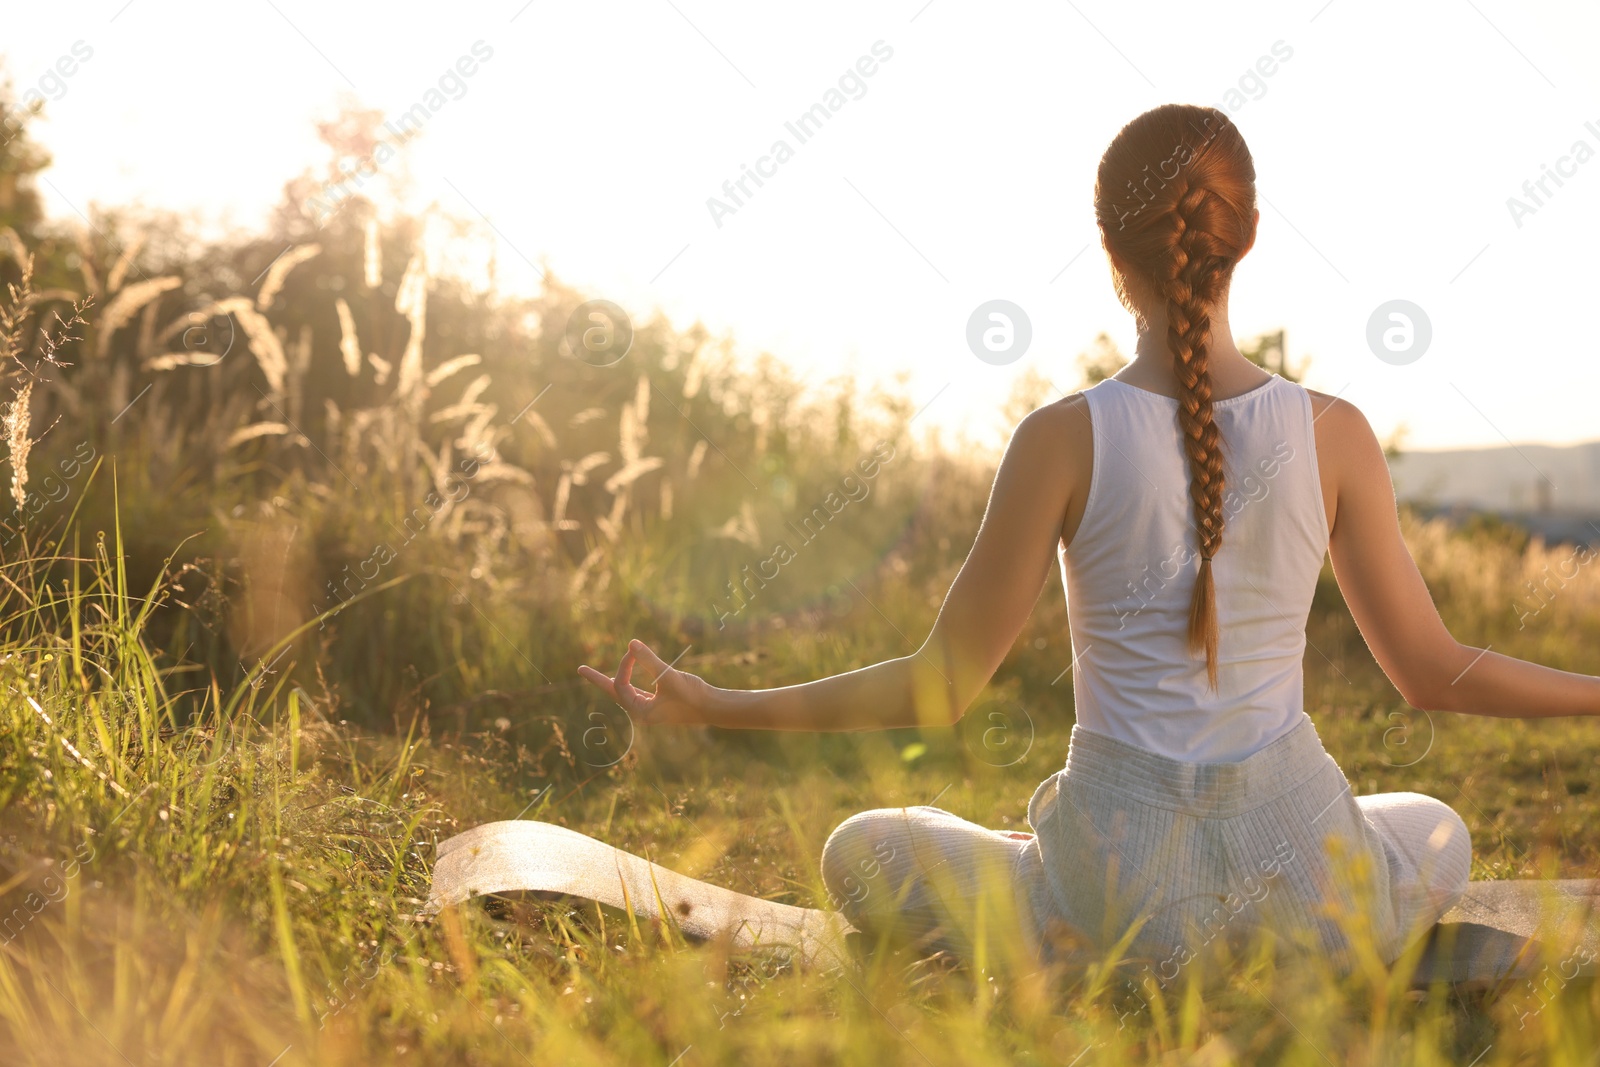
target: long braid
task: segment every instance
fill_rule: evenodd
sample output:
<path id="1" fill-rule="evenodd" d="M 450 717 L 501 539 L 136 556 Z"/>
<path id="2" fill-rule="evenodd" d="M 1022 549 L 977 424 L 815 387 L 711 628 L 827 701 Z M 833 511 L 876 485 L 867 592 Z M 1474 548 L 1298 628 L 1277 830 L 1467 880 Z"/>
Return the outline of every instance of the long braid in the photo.
<path id="1" fill-rule="evenodd" d="M 1222 544 L 1224 520 L 1224 457 L 1222 436 L 1214 420 L 1209 360 L 1212 312 L 1225 292 L 1234 267 L 1248 246 L 1254 230 L 1255 172 L 1248 150 L 1228 115 L 1214 108 L 1167 104 L 1137 117 L 1117 135 L 1101 161 L 1094 198 L 1097 221 L 1113 260 L 1114 280 L 1122 302 L 1141 319 L 1140 306 L 1164 304 L 1167 315 L 1167 343 L 1180 389 L 1177 423 L 1189 468 L 1189 491 L 1200 556 L 1189 612 L 1187 643 L 1191 653 L 1204 650 L 1208 684 L 1217 689 L 1219 628 L 1213 560 Z"/>
<path id="2" fill-rule="evenodd" d="M 1172 215 L 1175 225 L 1170 277 L 1164 285 L 1168 319 L 1167 340 L 1181 392 L 1177 415 L 1190 470 L 1190 492 L 1198 538 L 1200 561 L 1191 603 L 1187 640 L 1191 652 L 1204 649 L 1209 687 L 1216 689 L 1219 630 L 1212 563 L 1222 541 L 1224 477 L 1221 434 L 1214 420 L 1208 359 L 1211 325 L 1208 307 L 1218 282 L 1218 262 L 1203 230 L 1192 222 L 1208 194 L 1203 188 L 1194 187 L 1182 194 Z"/>

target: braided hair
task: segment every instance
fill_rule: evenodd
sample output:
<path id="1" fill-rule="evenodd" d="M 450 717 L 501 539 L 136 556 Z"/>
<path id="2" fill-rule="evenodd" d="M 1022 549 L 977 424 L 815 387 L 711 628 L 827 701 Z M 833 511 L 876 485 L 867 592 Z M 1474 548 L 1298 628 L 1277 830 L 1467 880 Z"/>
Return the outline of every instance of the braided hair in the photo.
<path id="1" fill-rule="evenodd" d="M 1254 166 L 1244 141 L 1225 113 L 1210 107 L 1166 105 L 1144 113 L 1126 125 L 1108 147 L 1099 166 L 1095 194 L 1096 218 L 1107 248 L 1122 265 L 1114 268 L 1117 290 L 1125 306 L 1136 315 L 1154 299 L 1164 302 L 1167 318 L 1167 343 L 1180 389 L 1177 419 L 1190 471 L 1190 494 L 1198 543 L 1199 564 L 1191 604 L 1187 640 L 1191 652 L 1204 650 L 1209 686 L 1216 690 L 1219 630 L 1212 562 L 1222 543 L 1224 520 L 1223 441 L 1213 418 L 1211 382 L 1208 365 L 1212 311 L 1225 294 L 1235 265 L 1253 239 L 1256 200 Z"/>

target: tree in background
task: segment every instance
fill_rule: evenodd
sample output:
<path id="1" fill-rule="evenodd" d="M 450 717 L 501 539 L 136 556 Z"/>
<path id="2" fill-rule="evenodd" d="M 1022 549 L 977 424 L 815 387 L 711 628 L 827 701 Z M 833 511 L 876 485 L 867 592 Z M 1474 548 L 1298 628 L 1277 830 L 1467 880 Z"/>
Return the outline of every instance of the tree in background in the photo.
<path id="1" fill-rule="evenodd" d="M 19 234 L 35 232 L 43 218 L 43 209 L 33 182 L 35 176 L 51 163 L 49 154 L 29 138 L 27 128 L 30 111 L 15 102 L 11 84 L 0 85 L 0 236 L 10 246 Z"/>
<path id="2" fill-rule="evenodd" d="M 1095 338 L 1089 351 L 1078 354 L 1077 363 L 1085 389 L 1113 376 L 1128 362 L 1109 335 L 1103 332 Z"/>

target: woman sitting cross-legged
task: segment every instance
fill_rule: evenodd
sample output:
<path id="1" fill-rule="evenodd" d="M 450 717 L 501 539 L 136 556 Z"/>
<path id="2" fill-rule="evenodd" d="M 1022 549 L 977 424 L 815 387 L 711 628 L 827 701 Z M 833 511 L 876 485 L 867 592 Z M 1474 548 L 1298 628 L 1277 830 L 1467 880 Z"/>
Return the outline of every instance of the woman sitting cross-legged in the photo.
<path id="1" fill-rule="evenodd" d="M 850 920 L 865 931 L 973 951 L 978 933 L 1048 958 L 1061 933 L 1094 951 L 1121 946 L 1171 973 L 1204 944 L 1264 929 L 1341 960 L 1351 951 L 1350 916 L 1387 963 L 1459 898 L 1468 882 L 1471 840 L 1461 817 L 1439 800 L 1412 792 L 1355 796 L 1303 708 L 1305 626 L 1325 554 L 1366 643 L 1406 701 L 1420 710 L 1531 717 L 1600 714 L 1600 680 L 1461 645 L 1448 632 L 1402 539 L 1384 451 L 1357 407 L 1262 370 L 1231 343 L 1227 308 L 1232 271 L 1253 245 L 1258 221 L 1253 161 L 1237 128 L 1217 109 L 1169 105 L 1136 117 L 1113 140 L 1100 162 L 1094 208 L 1116 291 L 1138 325 L 1137 357 L 1113 377 L 1029 414 L 1016 429 L 999 467 L 979 534 L 926 640 L 914 654 L 804 684 L 754 691 L 723 690 L 669 666 L 641 642 L 631 642 L 614 676 L 580 668 L 639 722 L 789 730 L 858 730 L 955 723 L 985 686 L 1023 628 L 1057 554 L 1068 596 L 1076 717 L 1063 767 L 1038 785 L 1027 808 L 1032 834 L 994 831 L 930 806 L 881 809 L 850 816 L 830 835 L 821 858 L 824 884 Z M 653 693 L 631 683 L 636 662 L 653 676 Z"/>

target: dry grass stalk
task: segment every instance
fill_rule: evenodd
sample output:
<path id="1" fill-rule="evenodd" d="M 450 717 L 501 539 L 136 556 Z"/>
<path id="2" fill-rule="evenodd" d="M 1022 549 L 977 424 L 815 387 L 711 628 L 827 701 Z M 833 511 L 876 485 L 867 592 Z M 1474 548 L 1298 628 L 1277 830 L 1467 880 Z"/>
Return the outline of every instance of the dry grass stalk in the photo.
<path id="1" fill-rule="evenodd" d="M 489 404 L 479 406 L 456 440 L 456 444 L 466 455 L 487 455 L 493 453 L 493 436 L 487 427 L 498 412 L 497 405 Z"/>
<path id="2" fill-rule="evenodd" d="M 629 502 L 628 493 L 618 493 L 613 500 L 612 509 L 609 516 L 597 516 L 595 522 L 608 543 L 614 544 L 620 537 L 624 529 L 623 522 Z"/>
<path id="3" fill-rule="evenodd" d="M 244 332 L 249 347 L 275 396 L 282 395 L 288 374 L 289 364 L 282 343 L 265 317 L 256 311 L 250 297 L 236 296 L 214 302 L 198 311 L 178 316 L 154 338 L 157 344 L 163 344 L 198 321 L 218 317 L 231 317 Z M 216 362 L 217 356 L 201 352 L 196 360 L 183 353 L 172 353 L 151 361 L 152 368 L 167 369 L 189 363 L 204 365 Z"/>
<path id="4" fill-rule="evenodd" d="M 11 490 L 19 509 L 26 503 L 27 463 L 33 442 L 31 435 L 31 398 L 36 381 L 53 382 L 39 373 L 42 367 L 59 364 L 57 352 L 66 342 L 77 339 L 72 327 L 87 324 L 83 314 L 90 302 L 89 297 L 76 302 L 70 319 L 53 312 L 53 322 L 38 324 L 36 342 L 29 338 L 37 295 L 32 286 L 33 260 L 24 248 L 20 262 L 21 276 L 18 282 L 7 286 L 5 300 L 0 300 L 0 383 L 11 385 L 19 375 L 25 379 L 20 387 L 15 387 L 3 420 L 12 471 Z"/>
<path id="5" fill-rule="evenodd" d="M 620 489 L 627 487 L 644 474 L 657 469 L 663 465 L 664 461 L 661 457 L 643 457 L 631 461 L 608 478 L 603 487 L 609 492 L 615 493 Z"/>
<path id="6" fill-rule="evenodd" d="M 374 383 L 380 386 L 386 384 L 393 369 L 393 363 L 380 357 L 375 353 L 369 353 L 367 357 L 369 364 L 374 368 L 375 374 Z"/>
<path id="7" fill-rule="evenodd" d="M 604 550 L 602 546 L 595 546 L 585 557 L 575 571 L 569 583 L 568 596 L 576 599 L 582 592 L 587 582 L 590 572 L 603 556 Z"/>
<path id="8" fill-rule="evenodd" d="M 376 290 L 382 283 L 382 266 L 380 230 L 376 218 L 369 218 L 366 224 L 364 238 L 364 281 L 367 288 Z"/>
<path id="9" fill-rule="evenodd" d="M 289 434 L 290 426 L 280 422 L 259 422 L 241 428 L 233 432 L 227 439 L 226 445 L 230 448 L 247 441 L 264 436 Z"/>
<path id="10" fill-rule="evenodd" d="M 521 468 L 501 460 L 493 460 L 479 466 L 473 481 L 478 483 L 501 482 L 509 482 L 532 487 L 536 483 L 532 474 Z"/>
<path id="11" fill-rule="evenodd" d="M 537 432 L 542 442 L 547 448 L 554 449 L 557 445 L 557 439 L 552 429 L 543 417 L 531 409 L 526 409 L 519 420 L 529 425 Z"/>
<path id="12" fill-rule="evenodd" d="M 340 347 L 344 365 L 348 375 L 352 377 L 359 375 L 362 360 L 362 356 L 355 325 L 349 305 L 343 298 L 336 298 L 336 307 L 341 328 Z"/>
<path id="13" fill-rule="evenodd" d="M 96 356 L 103 359 L 108 353 L 114 334 L 131 320 L 139 310 L 165 293 L 183 285 L 182 279 L 176 276 L 164 276 L 135 283 L 119 291 L 102 313 L 97 327 L 96 346 Z"/>
<path id="14" fill-rule="evenodd" d="M 708 451 L 708 442 L 705 438 L 696 442 L 687 463 L 685 476 L 688 481 L 696 478 Z"/>
<path id="15" fill-rule="evenodd" d="M 647 427 L 649 392 L 648 378 L 641 376 L 635 400 L 622 406 L 619 424 L 619 452 L 625 464 L 630 464 L 640 458 L 642 446 L 647 437 Z"/>
<path id="16" fill-rule="evenodd" d="M 465 368 L 481 363 L 481 357 L 476 354 L 466 354 L 452 358 L 428 373 L 425 379 L 425 384 L 431 389 Z"/>
<path id="17" fill-rule="evenodd" d="M 572 484 L 580 486 L 587 484 L 589 472 L 602 465 L 611 462 L 612 458 L 608 452 L 601 451 L 588 454 L 575 462 L 563 461 L 563 467 L 570 472 Z"/>
<path id="18" fill-rule="evenodd" d="M 566 518 L 565 513 L 569 502 L 572 479 L 570 471 L 562 474 L 558 482 L 552 513 L 551 522 L 553 527 L 557 529 L 578 529 L 578 522 Z"/>
<path id="19" fill-rule="evenodd" d="M 747 500 L 741 501 L 739 513 L 731 517 L 711 534 L 715 537 L 725 537 L 758 548 L 762 543 L 759 527 L 751 503 Z"/>
<path id="20" fill-rule="evenodd" d="M 288 348 L 289 362 L 288 388 L 289 416 L 291 420 L 298 421 L 302 409 L 304 381 L 310 364 L 313 347 L 313 331 L 310 323 L 302 323 L 298 337 L 294 344 Z"/>
<path id="21" fill-rule="evenodd" d="M 26 304 L 31 307 L 39 304 L 59 301 L 77 305 L 81 300 L 80 294 L 73 290 L 62 288 L 53 288 L 44 290 L 30 291 L 27 295 Z"/>
<path id="22" fill-rule="evenodd" d="M 682 391 L 683 397 L 687 399 L 692 398 L 698 394 L 704 383 L 706 370 L 705 362 L 698 348 L 690 358 L 690 362 L 685 370 Z"/>
<path id="23" fill-rule="evenodd" d="M 312 243 L 289 250 L 278 257 L 269 267 L 259 292 L 256 305 L 259 310 L 265 311 L 271 307 L 276 297 L 281 290 L 288 273 L 301 263 L 321 253 L 321 245 Z"/>
<path id="24" fill-rule="evenodd" d="M 413 254 L 399 285 L 394 308 L 408 319 L 410 330 L 405 349 L 400 360 L 395 394 L 403 400 L 419 399 L 423 383 L 422 364 L 422 348 L 426 333 L 426 312 L 428 280 L 426 258 L 421 251 Z"/>
<path id="25" fill-rule="evenodd" d="M 396 384 L 396 396 L 403 401 L 419 401 L 425 397 L 426 391 L 424 383 L 422 351 L 426 332 L 426 303 L 424 299 L 408 317 L 410 327 L 406 346 L 400 358 Z"/>
<path id="26" fill-rule="evenodd" d="M 11 492 L 20 510 L 26 503 L 25 487 L 28 481 L 27 462 L 32 443 L 29 435 L 31 418 L 30 403 L 34 383 L 30 378 L 17 393 L 9 408 L 5 421 L 10 462 L 12 469 Z"/>
<path id="27" fill-rule="evenodd" d="M 147 241 L 147 234 L 139 233 L 125 247 L 107 276 L 107 291 L 116 292 L 121 289 L 128 270 L 133 267 L 135 257 Z"/>
<path id="28" fill-rule="evenodd" d="M 166 353 L 141 362 L 141 368 L 148 371 L 168 371 L 184 366 L 205 366 L 216 362 L 216 355 L 206 352 L 182 352 L 180 353 Z"/>
<path id="29" fill-rule="evenodd" d="M 140 315 L 136 352 L 137 358 L 144 360 L 155 354 L 155 345 L 154 341 L 159 309 L 159 301 L 152 301 L 146 305 Z"/>
<path id="30" fill-rule="evenodd" d="M 101 289 L 99 278 L 94 266 L 95 251 L 87 229 L 79 229 L 75 235 L 79 252 L 79 265 L 88 293 L 98 293 Z"/>
<path id="31" fill-rule="evenodd" d="M 484 374 L 477 377 L 465 389 L 460 399 L 456 403 L 440 409 L 430 415 L 429 422 L 438 423 L 471 416 L 482 409 L 484 405 L 478 405 L 477 399 L 491 383 L 491 375 Z"/>
<path id="32" fill-rule="evenodd" d="M 6 226 L 0 228 L 0 250 L 11 257 L 20 266 L 26 266 L 30 261 L 30 256 L 21 239 L 13 228 Z"/>
<path id="33" fill-rule="evenodd" d="M 282 343 L 266 318 L 256 311 L 248 297 L 234 297 L 218 302 L 216 307 L 224 313 L 233 315 L 246 335 L 248 345 L 267 381 L 274 397 L 284 393 L 288 370 L 288 362 Z"/>

